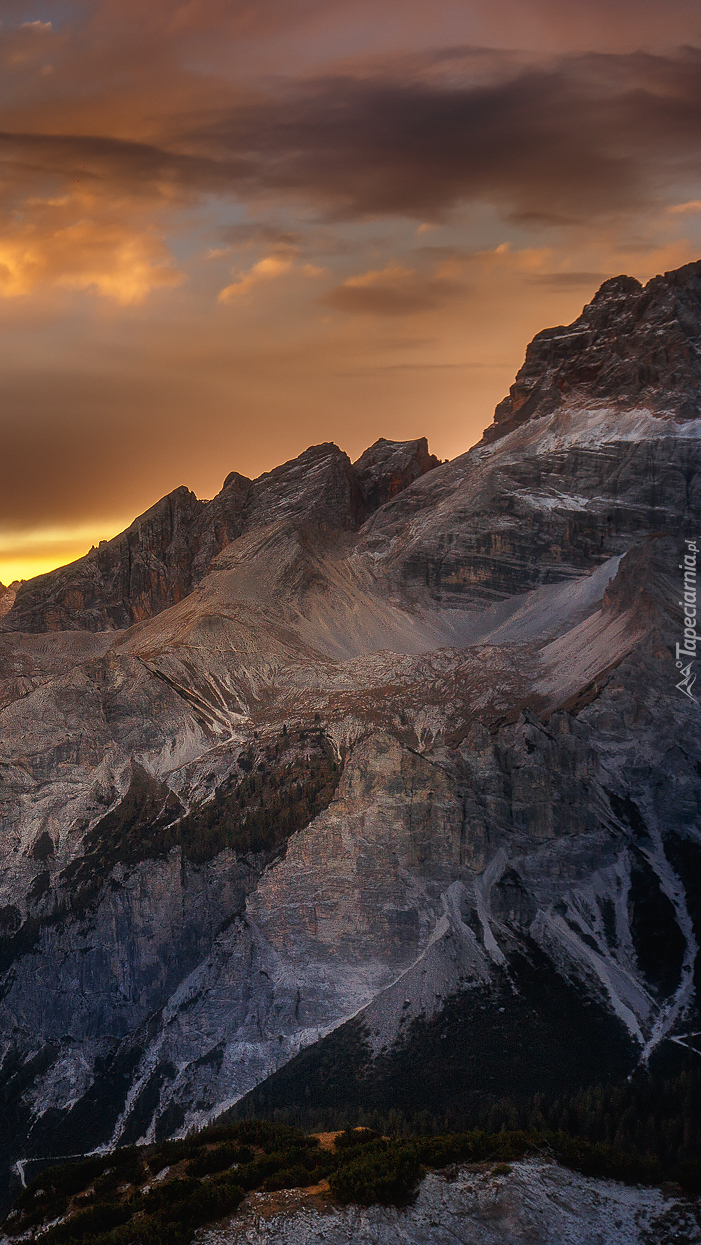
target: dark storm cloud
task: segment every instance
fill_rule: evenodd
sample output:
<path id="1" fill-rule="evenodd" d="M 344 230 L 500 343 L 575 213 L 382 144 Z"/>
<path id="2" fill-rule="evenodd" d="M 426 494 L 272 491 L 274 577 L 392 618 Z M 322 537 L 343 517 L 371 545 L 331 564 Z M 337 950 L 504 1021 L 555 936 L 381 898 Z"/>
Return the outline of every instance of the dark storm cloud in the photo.
<path id="1" fill-rule="evenodd" d="M 247 172 L 248 189 L 294 191 L 338 219 L 398 214 L 434 219 L 460 201 L 490 201 L 523 224 L 566 224 L 636 208 L 655 191 L 656 179 L 672 165 L 680 171 L 697 168 L 701 114 L 701 54 L 692 48 L 674 57 L 599 55 L 571 57 L 550 65 L 515 71 L 508 60 L 503 79 L 451 87 L 424 81 L 337 78 L 311 82 L 282 100 L 236 109 L 197 137 L 221 158 L 250 162 Z"/>
<path id="2" fill-rule="evenodd" d="M 568 225 L 601 216 L 634 211 L 658 194 L 663 177 L 697 174 L 701 112 L 701 51 L 687 48 L 674 57 L 600 54 L 565 58 L 542 66 L 515 69 L 511 59 L 490 55 L 490 81 L 451 86 L 427 78 L 401 82 L 396 75 L 323 78 L 291 86 L 273 99 L 238 102 L 205 126 L 171 137 L 163 144 L 74 135 L 0 133 L 0 152 L 7 188 L 44 176 L 112 193 L 118 190 L 162 200 L 215 193 L 232 193 L 245 200 L 292 195 L 332 219 L 359 219 L 390 214 L 437 220 L 458 202 L 489 201 L 522 226 Z"/>
<path id="3" fill-rule="evenodd" d="M 95 194 L 119 192 L 161 198 L 170 203 L 174 190 L 187 195 L 228 190 L 233 185 L 251 175 L 254 169 L 250 161 L 231 158 L 224 163 L 201 155 L 168 150 L 156 145 L 100 136 L 58 135 L 0 131 L 0 166 L 3 184 L 0 193 L 5 200 L 18 192 L 24 193 L 38 182 L 78 187 Z"/>

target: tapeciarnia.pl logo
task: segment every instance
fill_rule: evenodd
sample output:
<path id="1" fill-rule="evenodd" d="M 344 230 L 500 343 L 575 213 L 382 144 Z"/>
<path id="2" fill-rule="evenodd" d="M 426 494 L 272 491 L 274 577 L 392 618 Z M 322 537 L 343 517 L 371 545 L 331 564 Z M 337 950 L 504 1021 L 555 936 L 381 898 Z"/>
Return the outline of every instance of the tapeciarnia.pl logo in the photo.
<path id="1" fill-rule="evenodd" d="M 691 692 L 697 676 L 691 671 L 696 657 L 697 644 L 700 638 L 696 631 L 697 612 L 696 601 L 697 594 L 696 585 L 697 576 L 696 567 L 698 550 L 695 540 L 686 540 L 683 561 L 679 566 L 683 573 L 683 600 L 678 601 L 684 612 L 684 638 L 682 643 L 676 642 L 676 666 L 682 676 L 681 681 L 675 685 L 678 690 L 696 703 L 698 699 Z"/>

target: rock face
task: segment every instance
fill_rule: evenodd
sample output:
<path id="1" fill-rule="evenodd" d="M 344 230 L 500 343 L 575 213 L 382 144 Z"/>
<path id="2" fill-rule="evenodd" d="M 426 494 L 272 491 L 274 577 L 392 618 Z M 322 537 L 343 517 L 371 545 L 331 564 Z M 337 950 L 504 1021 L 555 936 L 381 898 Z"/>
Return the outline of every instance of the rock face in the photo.
<path id="1" fill-rule="evenodd" d="M 191 540 L 191 530 L 201 518 L 203 506 L 189 490 L 181 488 L 168 495 L 135 521 L 125 532 L 93 549 L 77 562 L 26 582 L 21 586 L 3 625 L 7 630 L 30 631 L 64 630 L 83 627 L 93 631 L 127 626 L 139 618 L 148 617 L 185 596 L 193 586 L 193 568 L 201 551 L 199 542 Z"/>
<path id="2" fill-rule="evenodd" d="M 19 581 L 15 581 L 14 583 L 7 586 L 0 584 L 0 619 L 6 615 L 13 606 L 17 590 L 19 586 Z"/>
<path id="3" fill-rule="evenodd" d="M 3 625 L 6 630 L 33 632 L 80 629 L 95 631 L 122 628 L 154 615 L 186 597 L 207 572 L 217 554 L 243 533 L 277 520 L 306 523 L 318 530 L 351 530 L 388 499 L 439 463 L 429 452 L 426 439 L 406 442 L 377 441 L 352 467 L 347 455 L 331 444 L 314 447 L 292 461 L 252 481 L 236 472 L 229 473 L 219 494 L 210 502 L 201 502 L 185 486 L 174 490 L 132 523 L 127 530 L 70 565 L 22 584 L 13 597 L 8 589 L 0 590 L 0 618 L 9 613 Z"/>
<path id="4" fill-rule="evenodd" d="M 449 1086 L 466 1119 L 476 1103 L 574 1090 L 665 1051 L 681 1051 L 701 1023 L 698 1011 L 701 725 L 698 704 L 680 691 L 673 647 L 681 636 L 679 555 L 701 526 L 700 425 L 671 400 L 594 394 L 594 381 L 568 388 L 549 381 L 547 408 L 448 464 L 435 465 L 424 441 L 375 443 L 354 465 L 335 445 L 323 444 L 251 482 L 233 472 L 211 503 L 178 489 L 113 541 L 67 568 L 22 585 L 0 632 L 0 904 L 1 1162 L 174 1135 L 243 1102 L 267 1111 L 301 1101 L 324 1111 L 319 1086 L 354 1110 L 392 1106 L 428 1109 Z M 652 302 L 690 299 L 696 277 L 684 271 L 659 279 Z M 643 292 L 619 282 L 591 307 L 621 299 L 616 320 L 636 315 Z M 696 325 L 679 318 L 667 331 L 694 359 Z M 619 375 L 616 337 L 601 340 L 601 377 Z"/>
<path id="5" fill-rule="evenodd" d="M 644 288 L 635 278 L 620 275 L 605 282 L 578 319 L 568 326 L 548 329 L 536 335 L 527 350 L 526 359 L 508 395 L 496 408 L 494 424 L 485 431 L 485 442 L 495 441 L 530 419 L 551 413 L 571 396 L 627 406 L 642 406 L 685 420 L 698 418 L 701 388 L 701 261 L 651 279 Z"/>
<path id="6" fill-rule="evenodd" d="M 628 1188 L 610 1181 L 587 1179 L 552 1164 L 534 1160 L 515 1163 L 506 1171 L 461 1169 L 425 1177 L 415 1203 L 407 1209 L 305 1206 L 299 1195 L 268 1197 L 258 1194 L 254 1203 L 227 1225 L 202 1232 L 203 1245 L 369 1245 L 532 1245 L 536 1242 L 556 1242 L 561 1245 L 657 1245 L 664 1240 L 694 1245 L 701 1240 L 701 1223 L 697 1205 L 651 1190 Z"/>
<path id="7" fill-rule="evenodd" d="M 404 442 L 391 442 L 381 438 L 362 455 L 353 465 L 358 478 L 364 505 L 365 518 L 420 477 L 439 465 L 439 460 L 429 453 L 426 437 L 414 441 Z"/>

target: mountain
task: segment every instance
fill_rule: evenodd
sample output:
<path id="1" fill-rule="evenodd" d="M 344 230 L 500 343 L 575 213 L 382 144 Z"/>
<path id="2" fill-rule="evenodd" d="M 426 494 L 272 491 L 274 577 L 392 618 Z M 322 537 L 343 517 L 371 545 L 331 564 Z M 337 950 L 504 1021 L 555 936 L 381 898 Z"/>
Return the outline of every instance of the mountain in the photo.
<path id="1" fill-rule="evenodd" d="M 187 487 L 177 488 L 136 519 L 127 530 L 70 565 L 21 584 L 6 618 L 4 629 L 33 632 L 85 629 L 92 631 L 123 628 L 154 615 L 188 595 L 209 570 L 214 558 L 236 538 L 271 521 L 278 514 L 301 518 L 311 501 L 316 527 L 355 528 L 381 504 L 438 463 L 424 439 L 396 444 L 381 439 L 354 464 L 334 445 L 315 447 L 296 461 L 253 480 L 230 471 L 219 494 L 210 502 L 199 501 Z M 313 498 L 315 475 L 320 492 Z"/>
<path id="2" fill-rule="evenodd" d="M 424 441 L 376 442 L 354 465 L 335 444 L 318 445 L 253 482 L 233 472 L 209 503 L 177 488 L 117 537 L 71 565 L 21 585 L 0 626 L 0 877 L 3 1163 L 173 1136 L 228 1112 L 276 1112 L 309 1119 L 395 1111 L 468 1123 L 503 1100 L 552 1102 L 647 1065 L 674 1068 L 697 1057 L 701 850 L 701 718 L 674 661 L 684 626 L 679 603 L 701 521 L 698 389 L 701 263 L 640 284 L 625 276 L 605 284 L 574 325 L 537 335 L 514 386 L 478 446 L 440 465 Z"/>

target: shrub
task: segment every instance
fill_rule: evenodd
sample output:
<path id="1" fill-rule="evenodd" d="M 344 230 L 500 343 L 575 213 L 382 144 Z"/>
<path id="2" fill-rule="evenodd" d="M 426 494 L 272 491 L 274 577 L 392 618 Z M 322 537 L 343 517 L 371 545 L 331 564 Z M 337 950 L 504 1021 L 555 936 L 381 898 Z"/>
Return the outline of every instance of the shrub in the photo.
<path id="1" fill-rule="evenodd" d="M 45 1190 L 44 1198 L 48 1201 L 52 1196 L 57 1197 L 71 1196 L 85 1188 L 111 1164 L 110 1158 L 93 1158 L 77 1163 L 68 1163 L 47 1168 L 33 1179 L 14 1204 L 19 1208 L 32 1207 L 36 1205 L 36 1194 L 41 1189 Z"/>
<path id="2" fill-rule="evenodd" d="M 189 1161 L 187 1168 L 188 1175 L 195 1176 L 200 1176 L 223 1171 L 231 1167 L 234 1163 L 247 1164 L 253 1160 L 254 1156 L 253 1152 L 249 1147 L 236 1145 L 232 1143 L 226 1143 L 208 1151 L 205 1151 Z"/>
<path id="3" fill-rule="evenodd" d="M 681 1164 L 673 1173 L 675 1179 L 681 1186 L 685 1193 L 694 1197 L 701 1195 L 701 1159 L 697 1159 Z"/>
<path id="4" fill-rule="evenodd" d="M 398 1205 L 406 1202 L 423 1174 L 423 1168 L 418 1158 L 415 1146 L 404 1144 L 380 1149 L 370 1148 L 347 1164 L 339 1167 L 329 1178 L 329 1184 L 332 1194 L 341 1202 L 356 1202 L 366 1205 L 381 1203 Z"/>
<path id="5" fill-rule="evenodd" d="M 270 1176 L 264 1181 L 262 1188 L 266 1191 L 273 1191 L 284 1189 L 307 1187 L 316 1183 L 316 1177 L 303 1164 L 299 1163 L 291 1167 L 280 1170 Z"/>
<path id="6" fill-rule="evenodd" d="M 191 1138 L 175 1141 L 165 1141 L 159 1144 L 156 1149 L 148 1158 L 148 1165 L 151 1172 L 156 1174 L 165 1168 L 197 1153 L 201 1146 Z"/>
<path id="7" fill-rule="evenodd" d="M 628 1184 L 655 1184 L 663 1178 L 663 1168 L 657 1160 L 646 1158 L 600 1143 L 592 1144 L 577 1138 L 573 1138 L 563 1133 L 547 1135 L 556 1157 L 563 1165 L 587 1175 L 604 1177 L 621 1181 Z"/>
<path id="8" fill-rule="evenodd" d="M 334 1148 L 337 1150 L 343 1150 L 355 1146 L 368 1144 L 380 1139 L 380 1134 L 369 1128 L 353 1128 L 349 1126 L 334 1139 Z"/>
<path id="9" fill-rule="evenodd" d="M 127 1203 L 99 1202 L 87 1209 L 80 1211 L 64 1223 L 56 1225 L 41 1238 L 49 1245 L 59 1245 L 63 1242 L 81 1241 L 125 1223 L 131 1218 L 134 1209 Z"/>
<path id="10" fill-rule="evenodd" d="M 161 1183 L 143 1196 L 143 1208 L 148 1214 L 170 1207 L 173 1203 L 183 1201 L 194 1195 L 201 1187 L 200 1182 L 192 1178 L 178 1178 Z"/>

